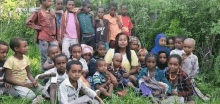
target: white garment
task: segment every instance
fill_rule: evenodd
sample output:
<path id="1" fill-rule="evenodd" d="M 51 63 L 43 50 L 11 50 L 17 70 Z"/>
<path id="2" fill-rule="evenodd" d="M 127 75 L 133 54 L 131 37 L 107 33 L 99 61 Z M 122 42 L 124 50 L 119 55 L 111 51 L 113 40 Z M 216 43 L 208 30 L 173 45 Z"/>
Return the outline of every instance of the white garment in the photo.
<path id="1" fill-rule="evenodd" d="M 69 47 L 73 45 L 74 44 L 78 44 L 78 39 L 72 39 L 64 37 L 62 44 L 62 53 L 66 55 L 69 59 L 70 57 Z"/>
<path id="2" fill-rule="evenodd" d="M 92 99 L 96 98 L 94 97 L 97 96 L 96 92 L 92 90 L 92 89 L 88 87 L 83 83 L 81 79 L 79 79 L 77 80 L 78 88 L 76 89 L 73 87 L 69 80 L 69 78 L 66 78 L 61 84 L 59 88 L 58 94 L 58 98 L 59 104 L 69 104 L 71 102 L 78 101 L 79 98 L 80 100 L 79 93 L 81 91 Z M 82 104 L 85 101 L 81 101 Z M 79 103 L 81 102 L 76 102 Z M 86 100 L 85 98 L 84 100 Z"/>
<path id="3" fill-rule="evenodd" d="M 170 55 L 175 54 L 179 55 L 181 58 L 183 53 L 184 54 L 185 53 L 184 50 L 175 49 L 171 51 L 170 54 Z"/>
<path id="4" fill-rule="evenodd" d="M 53 68 L 49 70 L 43 73 L 44 74 L 37 75 L 35 79 L 38 79 L 39 76 L 42 75 L 54 73 L 56 73 L 56 76 L 54 77 L 50 77 L 49 81 L 45 84 L 43 91 L 43 93 L 46 97 L 50 97 L 50 95 L 48 91 L 47 91 L 51 84 L 57 84 L 58 88 L 59 86 L 68 76 L 65 72 L 63 75 L 59 75 L 57 72 L 57 69 L 55 68 Z"/>
<path id="5" fill-rule="evenodd" d="M 198 59 L 196 55 L 192 54 L 190 55 L 185 59 L 183 61 L 182 65 L 182 69 L 186 74 L 187 72 L 188 77 L 193 77 L 198 73 L 199 69 Z"/>

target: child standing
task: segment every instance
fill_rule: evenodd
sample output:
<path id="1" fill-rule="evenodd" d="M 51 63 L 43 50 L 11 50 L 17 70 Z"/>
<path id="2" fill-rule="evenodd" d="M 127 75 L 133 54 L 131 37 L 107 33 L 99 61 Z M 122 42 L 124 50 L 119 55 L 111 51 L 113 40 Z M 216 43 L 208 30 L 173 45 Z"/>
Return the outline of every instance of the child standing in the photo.
<path id="1" fill-rule="evenodd" d="M 95 20 L 95 25 L 96 39 L 96 43 L 99 43 L 97 42 L 102 41 L 106 43 L 106 46 L 108 46 L 108 42 L 107 44 L 108 40 L 108 37 L 109 39 L 108 34 L 108 28 L 109 30 L 108 24 L 108 20 L 106 19 L 104 19 L 104 8 L 103 7 L 99 7 L 98 10 L 98 19 Z"/>
<path id="2" fill-rule="evenodd" d="M 78 19 L 80 24 L 81 34 L 82 38 L 81 36 L 81 44 L 85 44 L 91 46 L 95 49 L 95 32 L 94 28 L 95 26 L 94 15 L 92 11 L 91 10 L 91 5 L 89 1 L 83 1 L 82 4 L 82 8 L 83 6 L 82 10 L 83 10 L 82 12 L 78 14 Z"/>
<path id="3" fill-rule="evenodd" d="M 147 67 L 146 66 L 145 58 L 148 53 L 148 52 L 145 48 L 141 48 L 141 50 L 140 48 L 137 54 L 139 62 L 140 69 L 141 68 Z"/>
<path id="4" fill-rule="evenodd" d="M 6 80 L 7 82 L 12 84 L 14 85 L 13 87 L 19 95 L 21 97 L 25 97 L 32 100 L 36 97 L 35 92 L 37 91 L 41 91 L 42 89 L 38 84 L 36 80 L 35 80 L 30 72 L 30 62 L 28 57 L 24 55 L 26 54 L 28 50 L 28 46 L 27 42 L 23 39 L 18 38 L 14 38 L 10 40 L 10 47 L 15 53 L 14 55 L 9 57 L 6 62 L 5 61 L 4 67 L 6 70 L 6 75 L 5 73 Z M 30 90 L 30 88 L 34 90 L 35 91 Z"/>
<path id="5" fill-rule="evenodd" d="M 74 0 L 67 0 L 66 5 L 67 5 L 66 8 L 65 14 L 64 12 L 62 16 L 61 33 L 61 40 L 63 41 L 62 44 L 62 53 L 64 53 L 69 59 L 70 57 L 69 47 L 74 44 L 78 44 L 80 41 L 80 36 L 79 23 L 77 17 L 77 13 L 78 11 L 74 9 L 75 5 Z"/>
<path id="6" fill-rule="evenodd" d="M 50 69 L 54 68 L 54 64 L 53 60 L 55 57 L 57 55 L 61 53 L 61 51 L 59 47 L 60 46 L 50 46 L 48 49 L 48 57 L 46 61 L 43 65 L 43 69 L 45 69 L 42 71 L 46 71 Z"/>
<path id="7" fill-rule="evenodd" d="M 44 78 L 49 76 L 50 78 L 50 79 L 46 84 L 44 88 L 43 93 L 46 96 L 44 97 L 50 98 L 50 100 L 51 104 L 55 104 L 56 94 L 57 89 L 58 89 L 60 84 L 67 78 L 66 69 L 66 64 L 68 60 L 66 55 L 62 54 L 58 54 L 60 55 L 55 56 L 54 60 L 55 66 L 55 68 L 53 68 L 43 73 L 44 74 L 37 75 L 35 79 L 37 80 L 38 79 L 44 79 Z"/>
<path id="8" fill-rule="evenodd" d="M 110 97 L 112 92 L 113 92 L 113 87 L 114 87 L 112 83 L 111 82 L 110 73 L 107 69 L 107 64 L 104 59 L 100 59 L 97 61 L 96 68 L 97 66 L 97 70 L 93 76 L 92 81 L 93 79 L 93 87 L 94 85 L 95 89 L 100 90 L 101 94 L 102 94 L 107 97 Z"/>
<path id="9" fill-rule="evenodd" d="M 174 43 L 174 37 L 169 37 L 167 40 L 167 46 L 171 49 L 169 50 L 173 50 L 175 48 Z"/>
<path id="10" fill-rule="evenodd" d="M 59 44 L 59 46 L 62 46 L 62 41 L 60 40 L 61 34 L 61 29 L 60 31 L 61 27 L 60 29 L 61 25 L 61 19 L 63 12 L 63 0 L 56 0 L 55 7 L 56 12 L 55 10 L 56 15 L 56 19 L 57 33 L 57 37 Z"/>
<path id="11" fill-rule="evenodd" d="M 141 83 L 143 83 L 147 86 L 151 88 L 154 92 L 154 94 L 155 96 L 160 94 L 169 93 L 171 92 L 171 89 L 169 83 L 166 78 L 164 72 L 160 70 L 157 68 L 156 67 L 156 63 L 157 59 L 156 55 L 152 53 L 148 53 L 145 60 L 146 64 L 147 67 L 141 69 L 137 78 L 140 86 Z"/>
<path id="12" fill-rule="evenodd" d="M 181 55 L 180 56 L 181 58 L 183 53 L 184 55 L 183 44 L 185 38 L 181 37 L 182 36 L 177 36 L 175 39 L 175 43 L 174 46 L 175 44 L 175 49 L 170 52 L 170 55 L 175 54 Z"/>
<path id="13" fill-rule="evenodd" d="M 155 41 L 155 47 L 150 51 L 156 55 L 158 55 L 159 50 L 160 51 L 165 51 L 168 55 L 170 52 L 170 48 L 169 50 L 166 46 L 166 35 L 164 33 L 160 33 L 156 36 Z"/>
<path id="14" fill-rule="evenodd" d="M 41 8 L 41 10 L 37 12 L 33 12 L 33 13 L 26 21 L 26 26 L 35 30 L 36 30 L 36 35 L 37 33 L 36 40 L 37 38 L 37 43 L 39 43 L 39 45 L 41 52 L 41 64 L 42 66 L 45 62 L 47 58 L 47 51 L 48 47 L 52 45 L 56 45 L 58 46 L 57 38 L 56 27 L 55 16 L 55 12 L 51 9 L 50 8 L 52 4 L 52 0 L 40 0 Z"/>
<path id="15" fill-rule="evenodd" d="M 67 68 L 66 66 L 68 76 L 61 84 L 59 88 L 59 95 L 58 99 L 59 103 L 64 104 L 83 104 L 85 103 L 104 104 L 102 100 L 97 96 L 96 92 L 91 89 L 84 84 L 80 79 L 81 75 L 82 75 L 82 71 L 83 67 L 81 63 L 78 61 L 71 61 L 67 63 Z M 87 95 L 80 97 L 79 96 L 80 91 L 81 91 Z M 95 98 L 96 100 L 93 99 Z"/>
<path id="16" fill-rule="evenodd" d="M 117 13 L 117 4 L 115 3 L 110 3 L 109 6 L 109 14 L 105 15 L 104 14 L 104 18 L 108 20 L 109 21 L 108 25 L 109 23 L 109 29 L 108 36 L 109 34 L 108 42 L 110 42 L 109 45 L 110 43 L 110 48 L 114 48 L 116 35 L 120 33 L 121 32 L 122 24 L 120 20 L 120 18 L 117 14 L 116 11 Z"/>
<path id="17" fill-rule="evenodd" d="M 185 53 L 186 57 L 183 61 L 182 67 L 183 71 L 187 74 L 190 79 L 192 78 L 198 73 L 199 69 L 198 59 L 196 55 L 193 54 L 193 52 L 195 49 L 195 44 L 196 44 L 195 40 L 191 38 L 186 38 L 188 39 L 184 40 L 183 47 L 183 49 Z"/>
<path id="18" fill-rule="evenodd" d="M 130 49 L 136 51 L 134 52 L 138 52 L 141 47 L 141 44 L 138 38 L 134 36 L 131 36 L 129 37 Z"/>
<path id="19" fill-rule="evenodd" d="M 171 86 L 172 91 L 171 94 L 172 95 L 174 95 L 184 97 L 185 102 L 186 101 L 190 101 L 190 100 L 192 93 L 192 89 L 191 85 L 192 87 L 190 80 L 186 77 L 188 77 L 186 73 L 181 69 L 182 60 L 180 56 L 176 54 L 169 56 L 168 63 L 168 67 L 169 67 L 167 72 L 165 74 L 166 78 L 168 79 Z"/>
<path id="20" fill-rule="evenodd" d="M 12 96 L 16 96 L 17 98 L 18 94 L 15 90 L 16 89 L 13 89 L 11 84 L 7 83 L 5 80 L 4 74 L 5 72 L 5 68 L 4 70 L 3 66 L 5 62 L 6 58 L 9 48 L 8 44 L 6 42 L 2 41 L 0 41 L 0 96 L 3 94 L 11 94 Z"/>
<path id="21" fill-rule="evenodd" d="M 167 53 L 163 51 L 159 51 L 158 54 L 157 68 L 161 70 L 165 73 L 167 70 L 168 54 Z"/>
<path id="22" fill-rule="evenodd" d="M 133 28 L 133 25 L 131 20 L 127 13 L 128 10 L 127 5 L 121 5 L 121 14 L 122 28 L 122 32 L 124 32 L 129 36 L 131 36 L 131 32 Z"/>

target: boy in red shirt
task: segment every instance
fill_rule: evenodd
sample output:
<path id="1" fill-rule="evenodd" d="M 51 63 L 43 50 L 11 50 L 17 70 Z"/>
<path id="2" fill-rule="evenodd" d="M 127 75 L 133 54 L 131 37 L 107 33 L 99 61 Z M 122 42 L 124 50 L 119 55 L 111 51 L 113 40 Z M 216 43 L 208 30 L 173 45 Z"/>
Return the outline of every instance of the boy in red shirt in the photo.
<path id="1" fill-rule="evenodd" d="M 57 38 L 56 26 L 56 22 L 55 19 L 56 19 L 54 10 L 50 8 L 53 2 L 52 0 L 40 0 L 41 6 L 41 7 L 40 11 L 36 12 L 32 12 L 34 13 L 26 20 L 26 26 L 32 29 L 36 30 L 36 35 L 37 42 L 39 45 L 41 52 L 41 64 L 42 66 L 45 62 L 47 58 L 47 50 L 49 46 L 54 45 L 58 45 Z"/>
<path id="2" fill-rule="evenodd" d="M 131 36 L 131 31 L 133 28 L 133 26 L 132 22 L 130 18 L 127 14 L 127 5 L 121 5 L 121 14 L 122 28 L 122 32 L 126 33 L 128 36 Z"/>

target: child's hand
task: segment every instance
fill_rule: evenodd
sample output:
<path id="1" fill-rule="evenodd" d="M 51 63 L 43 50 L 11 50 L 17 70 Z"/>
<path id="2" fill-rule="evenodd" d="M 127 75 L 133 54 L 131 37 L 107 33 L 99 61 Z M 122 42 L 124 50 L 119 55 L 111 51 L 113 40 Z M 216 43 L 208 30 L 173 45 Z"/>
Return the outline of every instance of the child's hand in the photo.
<path id="1" fill-rule="evenodd" d="M 89 14 L 91 14 L 93 17 L 94 15 L 93 11 L 90 11 Z"/>
<path id="2" fill-rule="evenodd" d="M 4 84 L 5 88 L 12 88 L 12 85 L 6 82 Z"/>
<path id="3" fill-rule="evenodd" d="M 149 83 L 150 81 L 150 77 L 143 77 L 145 81 Z"/>
<path id="4" fill-rule="evenodd" d="M 178 96 L 178 92 L 177 91 L 173 91 L 172 90 L 171 95 L 175 95 Z"/>
<path id="5" fill-rule="evenodd" d="M 109 80 L 111 79 L 107 80 L 106 84 L 108 85 L 111 84 L 111 80 Z"/>
<path id="6" fill-rule="evenodd" d="M 32 82 L 35 88 L 36 86 L 37 88 L 38 84 L 36 80 L 35 80 Z"/>
<path id="7" fill-rule="evenodd" d="M 99 100 L 100 104 L 104 104 L 104 103 L 101 99 L 100 102 Z"/>
<path id="8" fill-rule="evenodd" d="M 128 72 L 124 74 L 124 77 L 127 78 L 131 75 L 129 74 Z"/>

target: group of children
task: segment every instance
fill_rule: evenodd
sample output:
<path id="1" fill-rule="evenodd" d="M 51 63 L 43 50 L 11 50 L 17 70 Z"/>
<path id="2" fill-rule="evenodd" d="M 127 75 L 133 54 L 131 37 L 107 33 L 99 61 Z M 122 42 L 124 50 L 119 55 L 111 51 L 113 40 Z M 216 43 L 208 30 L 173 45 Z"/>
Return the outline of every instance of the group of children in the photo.
<path id="1" fill-rule="evenodd" d="M 199 69 L 197 56 L 193 54 L 196 42 L 191 38 L 186 39 L 180 36 L 173 38 L 167 38 L 164 33 L 157 34 L 155 41 L 155 46 L 149 54 L 147 49 L 142 46 L 138 38 L 130 35 L 133 27 L 131 20 L 127 15 L 127 5 L 121 5 L 121 15 L 117 15 L 117 6 L 114 2 L 109 5 L 109 14 L 104 15 L 105 10 L 104 7 L 99 7 L 97 13 L 97 18 L 91 10 L 91 4 L 87 1 L 82 1 L 82 9 L 76 8 L 73 0 L 67 0 L 65 11 L 63 11 L 63 0 L 56 0 L 56 12 L 49 8 L 52 4 L 52 0 L 40 0 L 41 6 L 41 10 L 32 14 L 26 21 L 26 26 L 36 30 L 37 39 L 41 52 L 42 73 L 33 78 L 30 69 L 30 63 L 29 58 L 25 55 L 28 50 L 28 44 L 23 38 L 15 38 L 11 39 L 9 45 L 6 42 L 0 41 L 0 75 L 1 79 L 0 88 L 0 94 L 9 94 L 15 96 L 24 97 L 33 100 L 33 103 L 36 103 L 43 99 L 50 99 L 51 104 L 55 104 L 57 97 L 59 103 L 64 104 L 72 103 L 76 104 L 87 103 L 103 104 L 100 94 L 110 98 L 115 88 L 123 89 L 116 94 L 122 97 L 127 93 L 126 87 L 130 87 L 137 92 L 141 92 L 143 96 L 147 95 L 162 98 L 165 96 L 180 96 L 179 102 L 184 102 L 191 101 L 191 97 L 194 93 L 192 84 L 194 76 L 198 73 Z M 9 47 L 14 51 L 14 55 L 11 56 L 6 60 Z M 44 86 L 38 83 L 38 80 L 44 80 Z M 35 92 L 38 92 L 41 96 L 37 96 Z M 82 91 L 85 95 L 80 96 Z"/>

